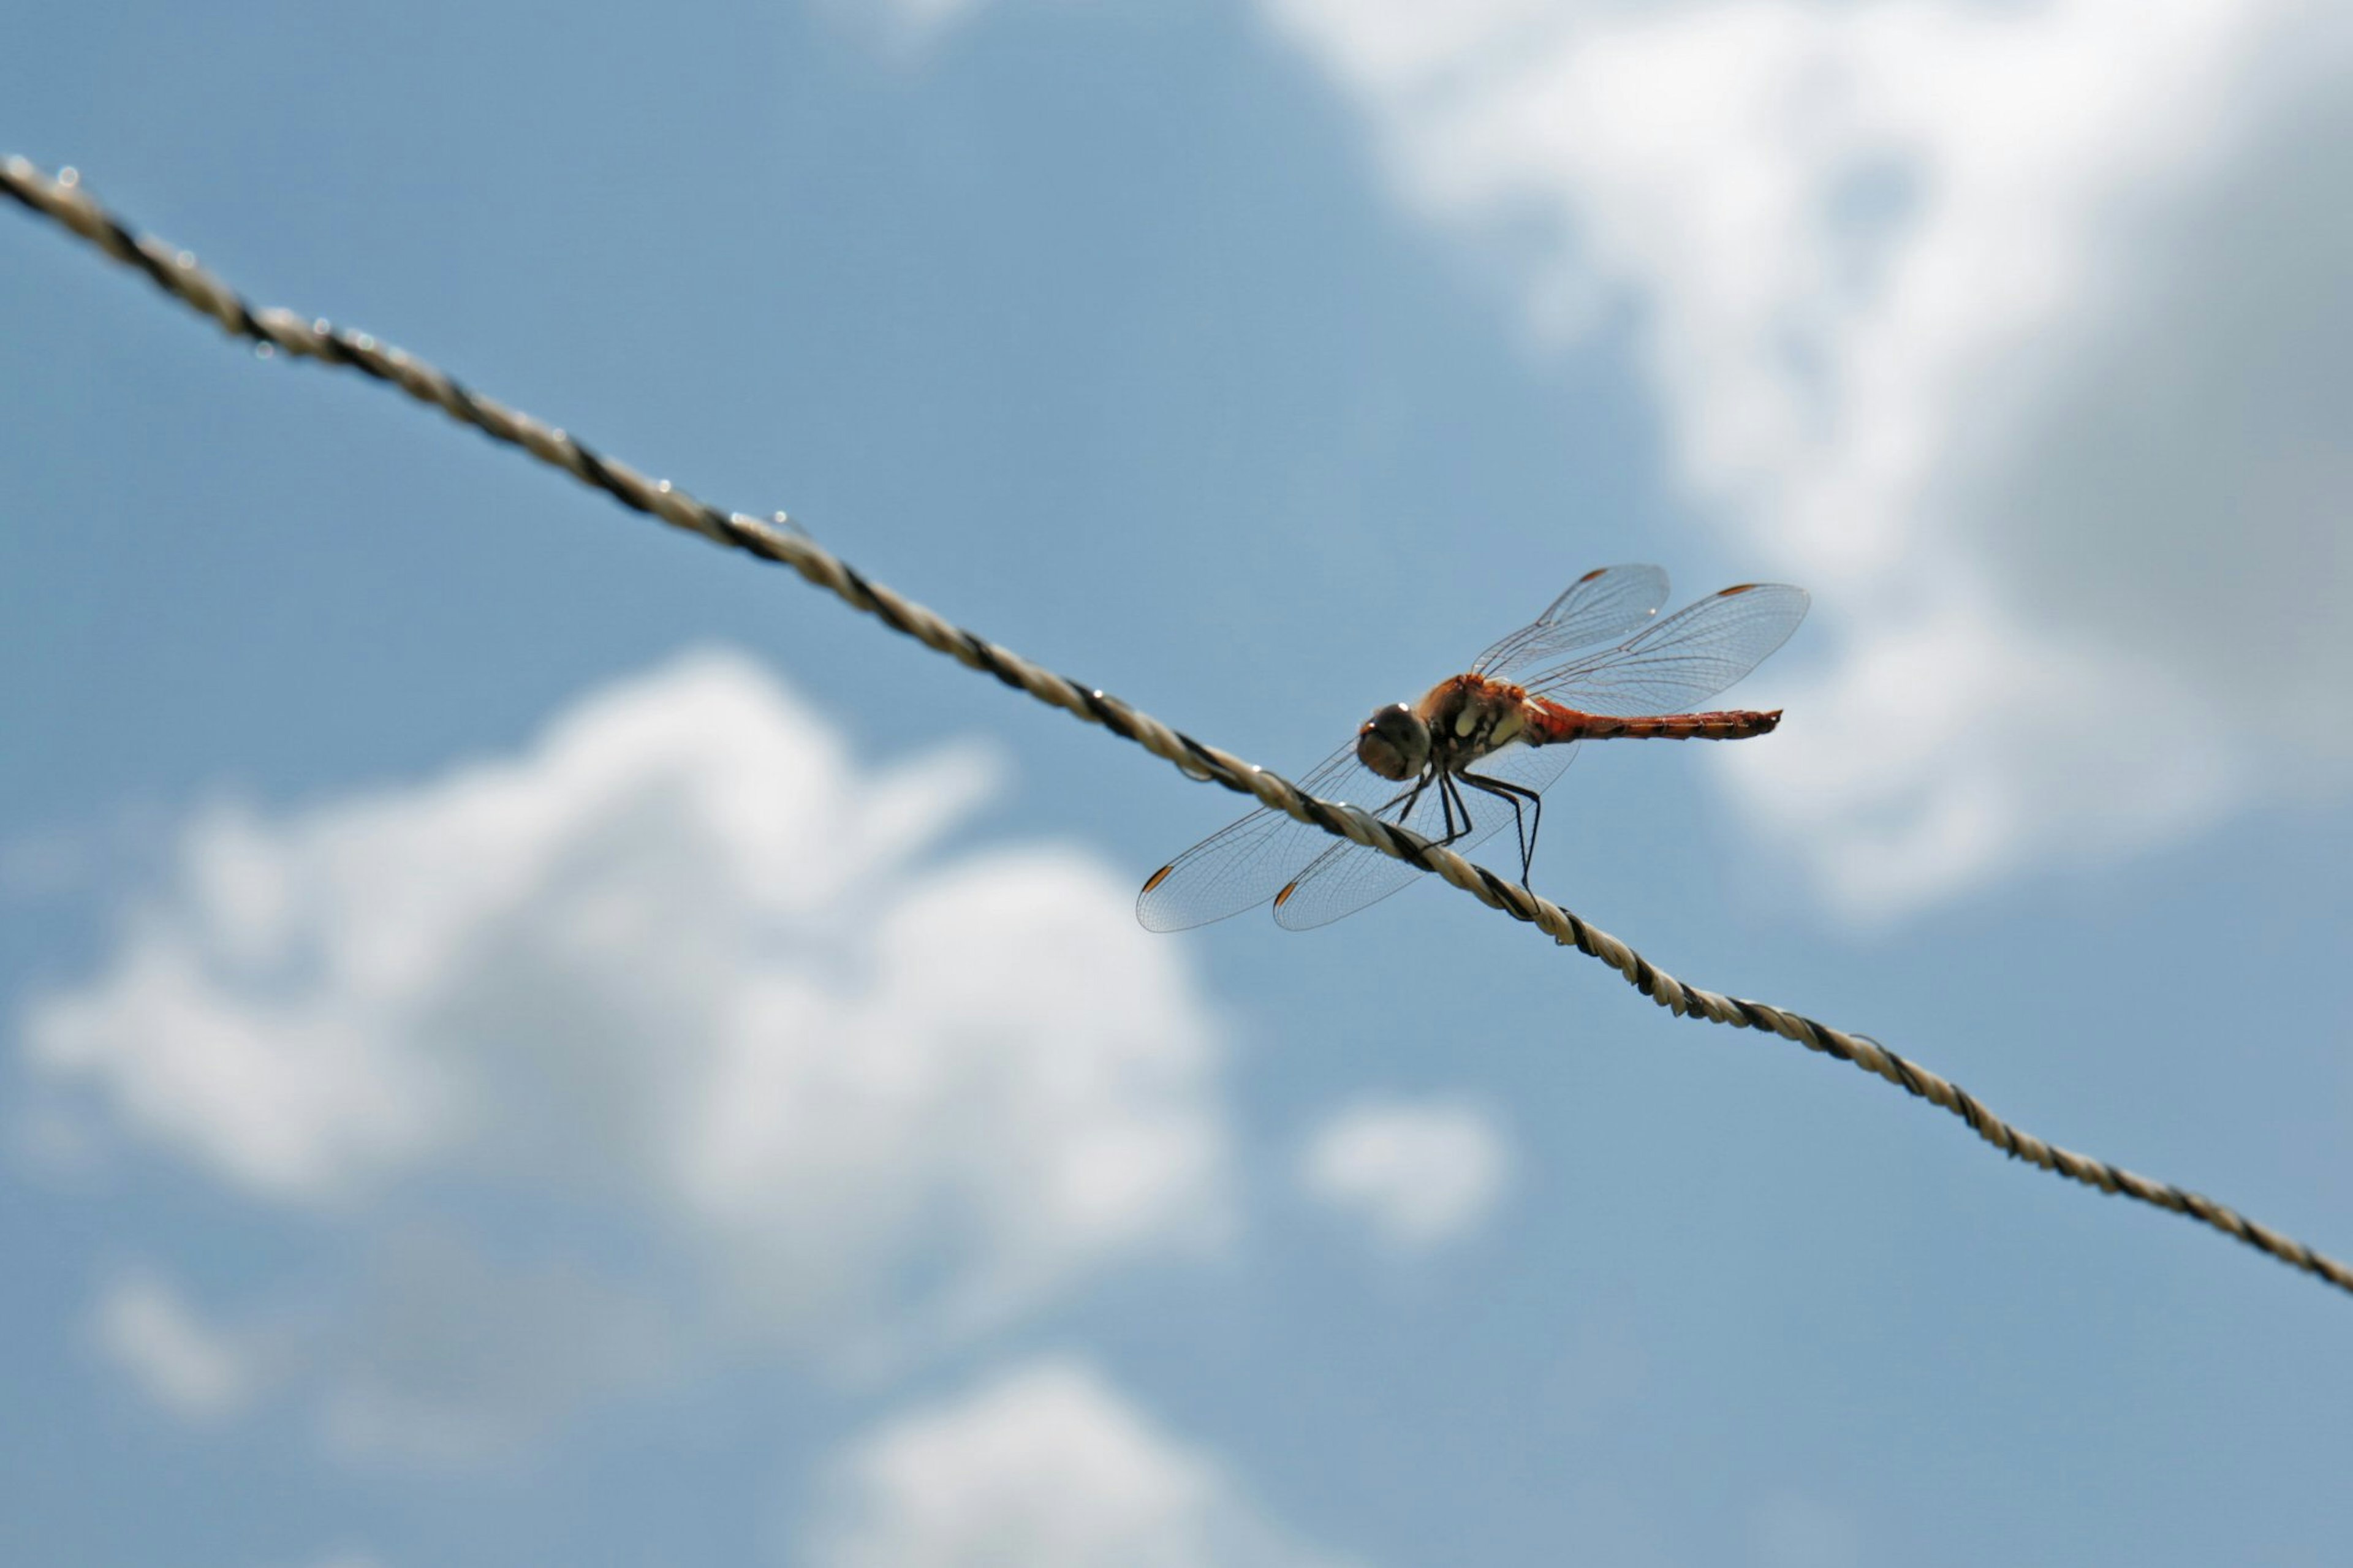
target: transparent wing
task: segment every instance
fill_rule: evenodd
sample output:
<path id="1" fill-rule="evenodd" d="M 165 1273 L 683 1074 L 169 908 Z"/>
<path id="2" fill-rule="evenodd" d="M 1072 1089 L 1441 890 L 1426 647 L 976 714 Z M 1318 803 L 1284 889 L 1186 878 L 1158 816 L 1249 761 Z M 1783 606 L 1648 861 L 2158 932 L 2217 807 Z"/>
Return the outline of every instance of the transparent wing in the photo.
<path id="1" fill-rule="evenodd" d="M 1629 564 L 1597 569 L 1579 578 L 1533 623 L 1493 645 L 1472 667 L 1472 673 L 1502 679 L 1586 646 L 1622 639 L 1651 623 L 1670 593 L 1667 573 L 1654 565 Z"/>
<path id="2" fill-rule="evenodd" d="M 1137 900 L 1137 918 L 1149 931 L 1174 931 L 1209 923 L 1266 903 L 1338 839 L 1272 808 L 1261 807 L 1190 848 L 1148 879 Z M 1357 760 L 1353 740 L 1296 782 L 1306 793 L 1328 800 L 1342 800 L 1373 812 L 1399 807 L 1410 787 L 1378 778 Z"/>
<path id="3" fill-rule="evenodd" d="M 1334 921 L 1388 897 L 1422 874 L 1410 865 L 1356 844 L 1318 834 L 1327 846 L 1297 877 L 1273 910 L 1277 922 L 1291 930 L 1306 930 Z M 1473 765 L 1472 773 L 1540 793 L 1573 761 L 1577 742 L 1537 748 L 1512 745 Z M 1512 803 L 1467 786 L 1459 793 L 1471 816 L 1471 827 L 1449 846 L 1463 855 L 1515 822 Z M 1379 815 L 1435 841 L 1446 837 L 1446 811 L 1435 784 L 1424 790 L 1400 822 L 1402 797 Z M 1531 807 L 1522 804 L 1523 820 L 1534 827 Z"/>
<path id="4" fill-rule="evenodd" d="M 1730 587 L 1654 623 L 1622 644 L 1526 677 L 1521 682 L 1533 693 L 1588 712 L 1614 717 L 1690 711 L 1745 677 L 1788 639 L 1806 615 L 1810 597 L 1801 587 L 1767 584 Z"/>

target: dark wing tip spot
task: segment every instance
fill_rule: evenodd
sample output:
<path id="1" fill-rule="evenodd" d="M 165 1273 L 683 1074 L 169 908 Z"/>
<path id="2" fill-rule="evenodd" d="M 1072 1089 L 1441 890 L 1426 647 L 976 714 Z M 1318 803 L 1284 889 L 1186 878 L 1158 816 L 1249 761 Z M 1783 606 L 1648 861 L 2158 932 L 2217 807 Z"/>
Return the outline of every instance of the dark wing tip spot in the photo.
<path id="1" fill-rule="evenodd" d="M 1596 568 L 1587 573 L 1577 580 L 1580 584 L 1593 581 L 1605 574 L 1609 568 Z"/>
<path id="2" fill-rule="evenodd" d="M 1723 589 L 1716 597 L 1730 597 L 1752 591 L 1761 585 L 1755 583 L 1746 583 Z"/>
<path id="3" fill-rule="evenodd" d="M 1296 890 L 1299 884 L 1298 880 L 1293 880 L 1283 887 L 1273 899 L 1271 906 L 1279 910 L 1290 900 Z"/>
<path id="4" fill-rule="evenodd" d="M 1172 863 L 1156 870 L 1147 880 L 1141 890 L 1141 894 L 1149 894 L 1166 879 L 1175 868 Z"/>

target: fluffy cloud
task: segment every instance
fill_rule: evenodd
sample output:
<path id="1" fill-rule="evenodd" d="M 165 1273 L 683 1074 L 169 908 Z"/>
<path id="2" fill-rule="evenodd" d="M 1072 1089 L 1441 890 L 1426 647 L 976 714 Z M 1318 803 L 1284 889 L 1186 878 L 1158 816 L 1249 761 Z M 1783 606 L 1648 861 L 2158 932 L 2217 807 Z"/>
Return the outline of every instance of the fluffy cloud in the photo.
<path id="1" fill-rule="evenodd" d="M 2341 107 L 2353 17 L 2278 0 L 2062 0 L 2024 7 L 1919 0 L 1861 6 L 1820 0 L 1697 0 L 1632 7 L 1588 0 L 1263 0 L 1281 30 L 1364 106 L 1415 209 L 1508 258 L 1539 329 L 1566 334 L 1625 304 L 1685 483 L 1743 542 L 1740 557 L 1816 587 L 1818 642 L 1836 661 L 1806 686 L 1777 685 L 1793 720 L 1768 754 L 1721 760 L 1753 805 L 1852 908 L 1901 908 L 2043 859 L 2115 855 L 2189 829 L 2260 792 L 2340 787 L 2353 773 L 2353 746 L 2307 715 L 2353 671 L 2353 552 L 2337 515 L 2348 471 L 2339 431 L 2353 408 L 2353 299 L 2341 287 L 2353 240 L 2337 192 L 2353 160 L 2353 115 Z"/>
<path id="2" fill-rule="evenodd" d="M 938 1408 L 911 1414 L 860 1443 L 835 1467 L 823 1517 L 811 1531 L 809 1560 L 818 1568 L 1338 1568 L 1335 1561 L 1300 1545 L 1257 1514 L 1214 1460 L 1161 1432 L 1083 1363 L 1048 1360 L 1011 1370 Z"/>
<path id="3" fill-rule="evenodd" d="M 1366 1101 L 1339 1112 L 1311 1135 L 1300 1162 L 1300 1181 L 1309 1194 L 1363 1221 L 1388 1245 L 1409 1248 L 1427 1247 L 1467 1232 L 1483 1221 L 1503 1192 L 1509 1165 L 1508 1142 L 1490 1117 L 1472 1106 L 1448 1102 Z"/>
<path id="4" fill-rule="evenodd" d="M 1214 1038 L 1178 950 L 1134 929 L 1128 882 L 1071 849 L 1023 846 L 940 862 L 923 854 L 990 785 L 986 759 L 955 748 L 879 772 L 860 766 L 818 717 L 743 658 L 706 653 L 586 699 L 520 754 L 277 816 L 227 806 L 196 814 L 181 834 L 175 874 L 132 910 L 101 972 L 27 1008 L 22 1035 L 53 1106 L 165 1152 L 265 1205 L 353 1226 L 364 1262 L 291 1335 L 334 1431 L 357 1447 L 465 1454 L 561 1416 L 575 1399 L 637 1385 L 715 1345 L 840 1358 L 903 1352 L 1008 1321 L 1107 1266 L 1212 1245 L 1227 1219 L 1228 1154 Z M 470 1196 L 541 1237 L 601 1236 L 582 1263 L 557 1248 L 526 1258 L 463 1223 Z M 640 1255 L 628 1277 L 602 1279 L 615 1242 Z M 147 1304 L 148 1341 L 172 1321 Z"/>

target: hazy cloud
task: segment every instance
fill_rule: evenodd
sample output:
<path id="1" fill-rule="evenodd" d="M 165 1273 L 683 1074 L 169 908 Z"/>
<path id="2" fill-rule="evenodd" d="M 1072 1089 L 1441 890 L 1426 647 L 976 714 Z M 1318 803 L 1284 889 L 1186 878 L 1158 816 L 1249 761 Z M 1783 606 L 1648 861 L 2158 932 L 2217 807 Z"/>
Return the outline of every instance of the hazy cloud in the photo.
<path id="1" fill-rule="evenodd" d="M 1850 1568 L 1865 1561 L 1859 1528 L 1850 1513 L 1799 1493 L 1784 1491 L 1769 1494 L 1757 1509 L 1752 1531 L 1757 1561 L 1766 1568 Z"/>
<path id="2" fill-rule="evenodd" d="M 156 1403 L 190 1420 L 213 1421 L 236 1414 L 249 1403 L 260 1380 L 253 1353 L 232 1336 L 206 1322 L 165 1279 L 143 1271 L 117 1279 L 104 1289 L 91 1314 L 91 1333 L 100 1352 Z"/>
<path id="3" fill-rule="evenodd" d="M 510 1261 L 459 1236 L 415 1229 L 380 1241 L 356 1277 L 299 1316 L 281 1312 L 278 1334 L 301 1363 L 301 1380 L 314 1394 L 326 1439 L 347 1457 L 462 1464 L 510 1453 L 596 1403 L 652 1387 L 709 1353 L 688 1337 L 695 1318 L 692 1302 L 657 1297 L 559 1255 Z"/>
<path id="4" fill-rule="evenodd" d="M 839 25 L 863 36 L 881 49 L 908 56 L 919 54 L 977 14 L 989 0 L 818 0 L 818 8 Z"/>

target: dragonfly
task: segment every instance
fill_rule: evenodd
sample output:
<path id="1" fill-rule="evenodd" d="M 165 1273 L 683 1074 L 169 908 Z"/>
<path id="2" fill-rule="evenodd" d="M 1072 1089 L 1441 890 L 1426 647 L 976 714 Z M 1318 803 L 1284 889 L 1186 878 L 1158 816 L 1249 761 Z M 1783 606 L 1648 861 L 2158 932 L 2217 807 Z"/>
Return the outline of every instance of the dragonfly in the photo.
<path id="1" fill-rule="evenodd" d="M 1384 706 L 1361 725 L 1355 739 L 1298 781 L 1305 794 L 1357 805 L 1373 816 L 1464 854 L 1508 825 L 1515 830 L 1523 883 L 1527 881 L 1542 817 L 1542 796 L 1588 741 L 1624 739 L 1742 740 L 1776 730 L 1782 710 L 1691 710 L 1743 679 L 1794 633 L 1810 604 L 1805 589 L 1781 584 L 1741 584 L 1659 617 L 1670 590 L 1667 573 L 1651 564 L 1599 567 L 1577 579 L 1534 621 L 1492 646 L 1466 671 L 1437 683 L 1417 700 Z M 1383 900 L 1415 879 L 1417 868 L 1264 807 L 1240 818 L 1154 872 L 1138 895 L 1137 916 L 1146 929 L 1167 932 L 1209 923 L 1271 902 L 1277 923 L 1295 931 L 1322 926 Z"/>

